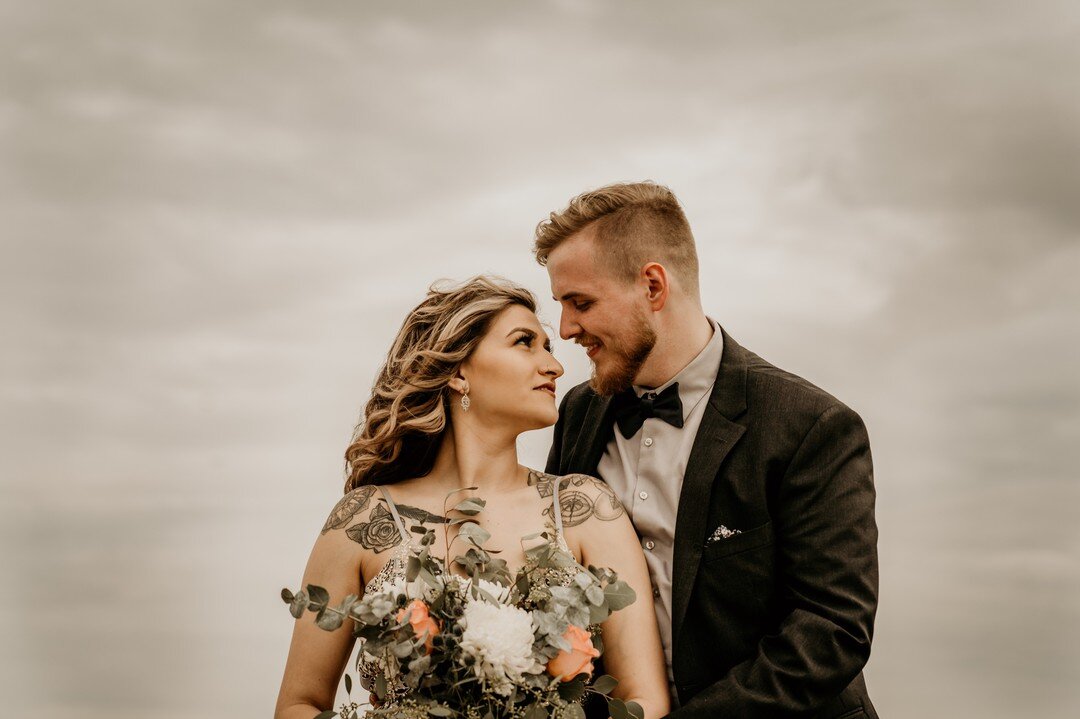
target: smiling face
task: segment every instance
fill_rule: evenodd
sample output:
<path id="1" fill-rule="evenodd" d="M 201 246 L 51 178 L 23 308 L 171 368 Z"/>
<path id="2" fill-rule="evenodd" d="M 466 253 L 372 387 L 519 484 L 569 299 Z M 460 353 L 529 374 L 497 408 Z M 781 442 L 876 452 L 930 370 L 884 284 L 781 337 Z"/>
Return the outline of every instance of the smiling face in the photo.
<path id="1" fill-rule="evenodd" d="M 656 344 L 656 333 L 651 323 L 651 314 L 641 286 L 615 277 L 611 271 L 598 262 L 591 233 L 586 229 L 564 241 L 551 251 L 547 259 L 547 267 L 554 298 L 561 304 L 560 336 L 585 347 L 593 365 L 592 388 L 599 394 L 607 396 L 629 388 Z"/>
<path id="2" fill-rule="evenodd" d="M 555 399 L 555 381 L 565 370 L 551 353 L 551 342 L 534 312 L 523 306 L 514 304 L 499 313 L 474 351 L 461 365 L 460 374 L 467 381 L 470 400 L 470 416 L 519 432 L 551 426 L 559 419 Z"/>

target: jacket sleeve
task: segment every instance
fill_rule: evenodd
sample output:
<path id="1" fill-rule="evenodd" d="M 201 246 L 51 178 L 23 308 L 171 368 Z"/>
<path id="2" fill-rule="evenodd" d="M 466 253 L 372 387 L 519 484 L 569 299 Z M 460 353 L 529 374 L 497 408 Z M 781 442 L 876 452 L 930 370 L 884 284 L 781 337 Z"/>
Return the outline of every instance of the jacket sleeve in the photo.
<path id="1" fill-rule="evenodd" d="M 701 690 L 670 716 L 674 719 L 691 719 L 722 716 L 729 719 L 806 717 L 836 696 L 858 676 L 868 659 L 878 595 L 877 527 L 874 515 L 875 497 L 869 440 L 863 422 L 856 413 L 838 402 L 820 414 L 799 445 L 778 487 L 773 516 L 776 543 L 779 598 L 788 611 L 774 631 L 761 637 L 754 656 L 732 668 L 724 677 Z"/>
<path id="2" fill-rule="evenodd" d="M 568 408 L 570 397 L 569 391 L 563 398 L 559 407 L 559 417 L 554 427 L 552 442 L 545 469 L 546 474 L 561 475 L 565 473 L 561 469 L 563 462 L 562 454 L 563 436 L 565 429 Z"/>

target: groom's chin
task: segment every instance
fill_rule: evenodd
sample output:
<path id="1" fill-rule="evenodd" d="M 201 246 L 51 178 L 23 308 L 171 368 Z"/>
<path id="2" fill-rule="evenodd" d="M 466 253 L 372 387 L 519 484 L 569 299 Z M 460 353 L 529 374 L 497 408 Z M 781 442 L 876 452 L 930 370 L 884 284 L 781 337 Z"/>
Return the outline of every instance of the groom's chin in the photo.
<path id="1" fill-rule="evenodd" d="M 609 372 L 605 373 L 600 371 L 594 365 L 594 370 L 589 382 L 590 388 L 598 395 L 602 397 L 610 397 L 631 387 L 632 377 L 627 377 L 625 372 Z"/>

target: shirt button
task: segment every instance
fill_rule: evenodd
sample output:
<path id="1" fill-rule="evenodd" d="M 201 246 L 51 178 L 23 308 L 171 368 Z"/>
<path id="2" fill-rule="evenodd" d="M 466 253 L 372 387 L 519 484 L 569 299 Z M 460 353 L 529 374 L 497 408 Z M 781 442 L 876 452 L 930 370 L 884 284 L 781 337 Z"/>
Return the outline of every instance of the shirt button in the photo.
<path id="1" fill-rule="evenodd" d="M 660 597 L 660 591 L 658 587 L 654 586 L 653 589 L 653 595 L 656 599 Z"/>
<path id="2" fill-rule="evenodd" d="M 644 544 L 645 549 L 650 550 L 654 549 L 656 543 L 652 540 L 647 540 Z"/>
<path id="3" fill-rule="evenodd" d="M 653 444 L 653 439 L 650 437 L 646 437 L 643 442 L 646 447 L 651 447 Z"/>
<path id="4" fill-rule="evenodd" d="M 646 500 L 649 496 L 647 491 L 640 491 L 638 497 L 642 500 Z"/>

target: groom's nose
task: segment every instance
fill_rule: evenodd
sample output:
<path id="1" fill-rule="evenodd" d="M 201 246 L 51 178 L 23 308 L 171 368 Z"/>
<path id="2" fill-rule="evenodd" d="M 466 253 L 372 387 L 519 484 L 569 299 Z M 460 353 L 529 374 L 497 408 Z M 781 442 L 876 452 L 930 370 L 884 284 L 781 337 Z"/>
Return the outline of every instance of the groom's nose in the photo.
<path id="1" fill-rule="evenodd" d="M 581 333 L 581 328 L 577 323 L 573 321 L 568 312 L 564 309 L 561 313 L 560 318 L 560 337 L 564 340 L 569 340 Z"/>

